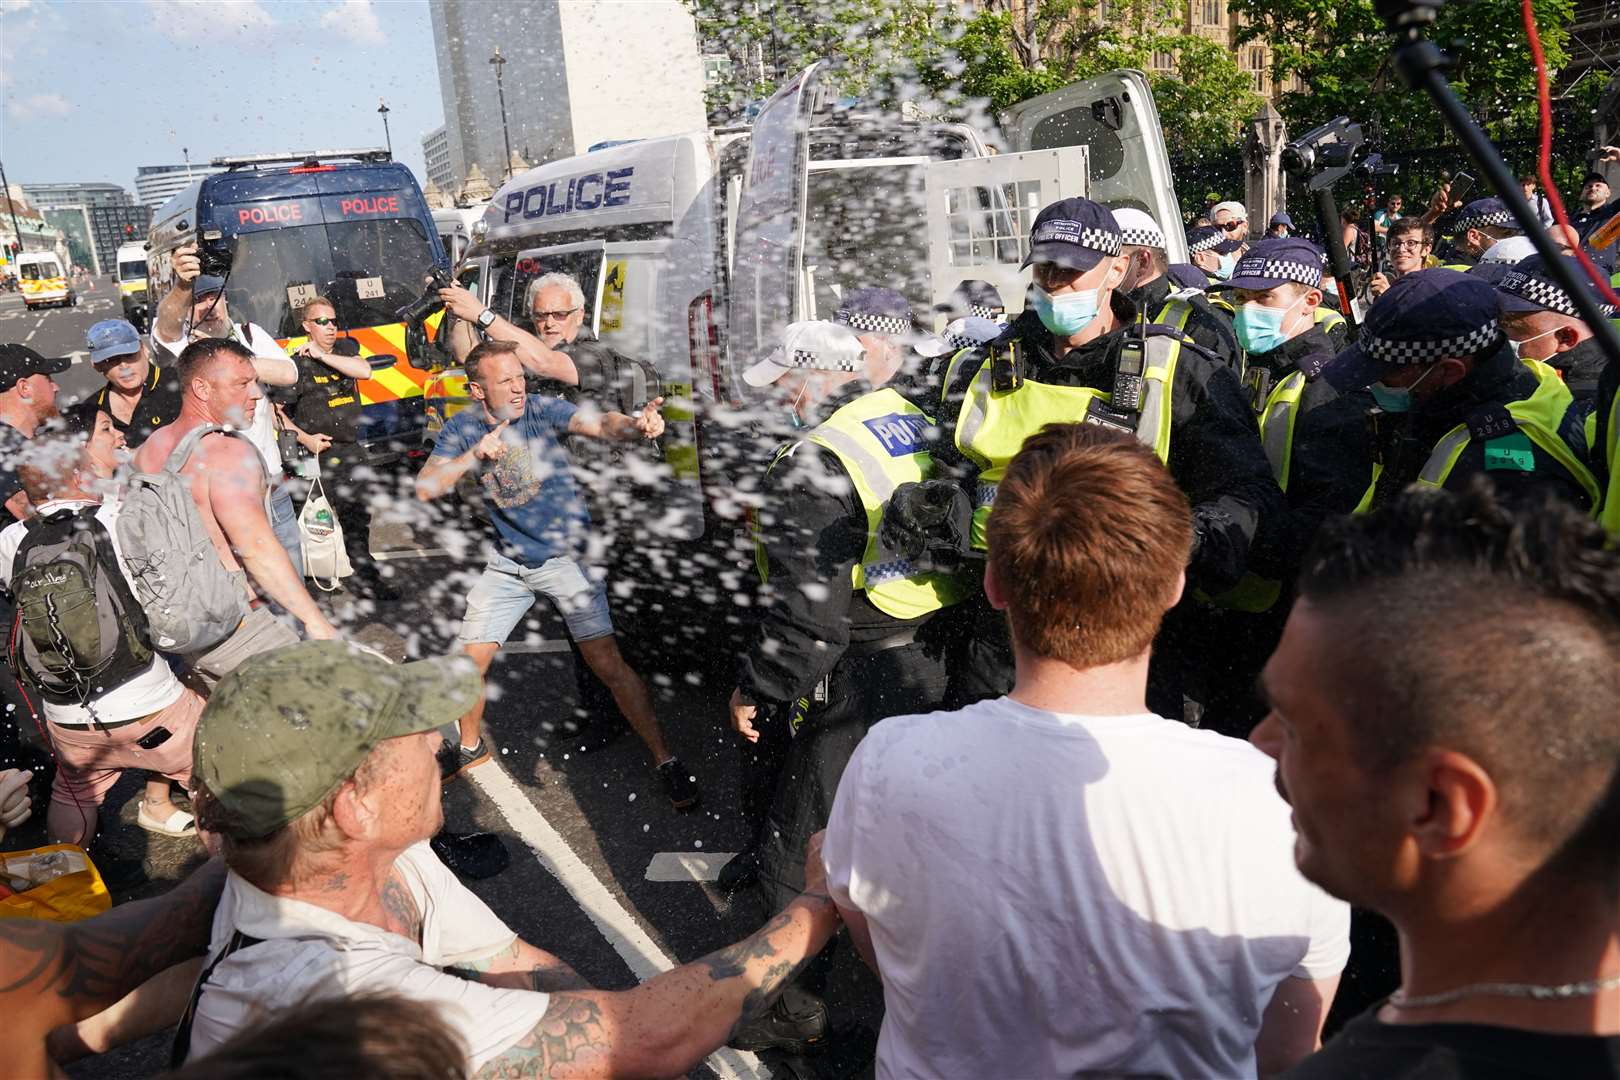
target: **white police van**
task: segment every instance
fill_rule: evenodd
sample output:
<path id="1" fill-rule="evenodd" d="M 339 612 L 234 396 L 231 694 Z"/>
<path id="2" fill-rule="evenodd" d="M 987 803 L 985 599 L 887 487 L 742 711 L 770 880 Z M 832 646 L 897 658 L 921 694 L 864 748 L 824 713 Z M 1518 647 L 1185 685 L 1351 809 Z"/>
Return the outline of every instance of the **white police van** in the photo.
<path id="1" fill-rule="evenodd" d="M 652 362 L 665 386 L 669 491 L 659 519 L 670 539 L 696 539 L 705 530 L 706 508 L 729 502 L 730 463 L 715 451 L 763 401 L 760 392 L 742 384 L 741 370 L 773 349 L 789 321 L 830 317 L 845 289 L 873 283 L 899 289 L 921 313 L 943 303 L 962 280 L 976 277 L 996 284 L 1012 311 L 1020 310 L 1029 275 L 1019 270 L 1031 221 L 1044 205 L 1074 194 L 1147 210 L 1165 226 L 1172 261 L 1186 260 L 1180 218 L 1158 116 L 1144 75 L 1118 71 L 1022 103 L 999 119 L 1002 153 L 991 149 L 975 128 L 837 109 L 819 63 L 804 70 L 768 101 L 750 126 L 616 144 L 537 167 L 511 179 L 492 197 L 461 266 L 460 279 L 497 313 L 525 326 L 522 304 L 528 282 L 549 271 L 570 272 L 584 287 L 587 325 L 614 349 Z M 466 399 L 460 371 L 449 371 L 428 388 L 429 407 L 450 414 Z"/>

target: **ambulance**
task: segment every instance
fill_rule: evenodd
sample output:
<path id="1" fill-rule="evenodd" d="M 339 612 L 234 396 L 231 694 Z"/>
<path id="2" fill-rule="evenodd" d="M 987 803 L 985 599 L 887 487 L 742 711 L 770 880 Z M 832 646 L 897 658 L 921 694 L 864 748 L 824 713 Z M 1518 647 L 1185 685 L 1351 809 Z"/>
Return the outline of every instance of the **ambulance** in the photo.
<path id="1" fill-rule="evenodd" d="M 200 244 L 205 259 L 224 277 L 231 318 L 264 326 L 290 354 L 307 341 L 299 315 L 304 304 L 320 294 L 334 301 L 342 330 L 372 362 L 372 377 L 358 384 L 364 408 L 359 439 L 374 463 L 420 452 L 422 444 L 422 393 L 430 375 L 433 325 L 408 327 L 397 312 L 418 299 L 434 266 L 448 273 L 449 263 L 419 187 L 411 172 L 382 149 L 348 149 L 216 158 L 212 164 L 225 170 L 199 179 L 177 194 L 155 213 L 147 253 L 148 278 L 159 299 L 173 283 L 172 254 L 183 245 Z"/>
<path id="2" fill-rule="evenodd" d="M 116 252 L 115 280 L 120 294 L 124 318 L 143 332 L 147 329 L 150 315 L 146 277 L 147 271 L 147 246 L 143 243 L 127 243 L 119 246 Z"/>
<path id="3" fill-rule="evenodd" d="M 26 308 L 32 310 L 54 305 L 65 306 L 76 306 L 78 302 L 77 294 L 70 286 L 68 276 L 57 254 L 52 251 L 23 251 L 14 256 L 14 268 Z"/>
<path id="4" fill-rule="evenodd" d="M 804 70 L 772 97 L 749 126 L 615 144 L 537 167 L 504 183 L 478 222 L 458 276 L 496 313 L 528 328 L 523 302 L 528 282 L 549 271 L 570 272 L 584 287 L 587 326 L 615 349 L 653 363 L 665 387 L 667 484 L 659 521 L 671 540 L 697 540 L 722 519 L 735 521 L 739 463 L 754 456 L 747 435 L 768 398 L 742 382 L 741 371 L 772 350 L 789 321 L 831 317 L 845 288 L 883 284 L 908 295 L 914 311 L 931 314 L 965 278 L 995 283 L 1013 313 L 1021 309 L 1029 274 L 1019 269 L 1031 223 L 1043 205 L 1072 194 L 1146 210 L 1165 226 L 1171 261 L 1186 261 L 1180 214 L 1153 97 L 1141 72 L 1118 71 L 1027 101 L 1001 117 L 993 146 L 976 128 L 841 108 L 820 63 Z M 428 388 L 428 430 L 466 404 L 465 380 L 457 368 L 434 377 Z"/>

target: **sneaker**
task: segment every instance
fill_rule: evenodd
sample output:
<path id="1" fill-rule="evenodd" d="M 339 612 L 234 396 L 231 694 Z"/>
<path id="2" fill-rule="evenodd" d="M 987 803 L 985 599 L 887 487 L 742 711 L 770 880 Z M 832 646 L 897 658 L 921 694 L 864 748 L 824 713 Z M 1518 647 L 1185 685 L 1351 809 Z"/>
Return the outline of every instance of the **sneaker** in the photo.
<path id="1" fill-rule="evenodd" d="M 716 881 L 719 888 L 723 893 L 730 894 L 754 883 L 758 879 L 759 869 L 757 850 L 750 849 L 738 853 L 720 869 Z"/>
<path id="2" fill-rule="evenodd" d="M 688 810 L 698 805 L 701 800 L 701 792 L 695 780 L 678 758 L 672 758 L 656 768 L 656 774 L 673 807 L 677 810 Z"/>
<path id="3" fill-rule="evenodd" d="M 753 1052 L 774 1049 L 800 1055 L 818 1046 L 825 1040 L 828 1026 L 827 1005 L 817 996 L 791 985 L 783 990 L 782 994 L 766 1014 L 735 1031 L 728 1044 L 735 1049 Z"/>
<path id="4" fill-rule="evenodd" d="M 441 771 L 441 781 L 447 783 L 468 769 L 488 761 L 492 756 L 487 748 L 485 739 L 481 736 L 476 746 L 470 749 L 462 747 L 454 740 L 446 741 L 439 751 L 438 760 Z"/>

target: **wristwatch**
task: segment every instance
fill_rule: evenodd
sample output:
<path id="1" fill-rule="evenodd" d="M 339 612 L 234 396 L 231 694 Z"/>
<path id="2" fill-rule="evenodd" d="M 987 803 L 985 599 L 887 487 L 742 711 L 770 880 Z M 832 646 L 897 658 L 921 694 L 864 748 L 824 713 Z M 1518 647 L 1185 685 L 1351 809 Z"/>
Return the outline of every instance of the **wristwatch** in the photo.
<path id="1" fill-rule="evenodd" d="M 476 319 L 476 323 L 480 329 L 487 330 L 493 324 L 496 319 L 495 313 L 490 309 L 486 308 Z"/>

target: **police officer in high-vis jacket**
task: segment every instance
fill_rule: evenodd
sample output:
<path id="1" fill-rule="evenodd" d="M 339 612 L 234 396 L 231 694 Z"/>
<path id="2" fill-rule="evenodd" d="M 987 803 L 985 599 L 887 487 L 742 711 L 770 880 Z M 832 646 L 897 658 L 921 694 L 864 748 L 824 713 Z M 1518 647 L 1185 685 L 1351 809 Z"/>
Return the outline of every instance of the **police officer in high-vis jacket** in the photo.
<path id="1" fill-rule="evenodd" d="M 794 409 L 804 425 L 802 436 L 779 450 L 766 476 L 756 526 L 756 566 L 764 588 L 750 646 L 738 664 L 738 684 L 730 703 L 731 725 L 748 741 L 786 743 L 785 759 L 757 843 L 758 886 L 765 911 L 773 911 L 802 888 L 805 844 L 826 822 L 843 768 L 870 725 L 887 716 L 927 711 L 940 705 L 947 680 L 940 644 L 930 637 L 930 621 L 962 595 L 958 580 L 886 549 L 879 524 L 896 488 L 932 479 L 931 419 L 894 378 L 912 358 L 913 322 L 902 297 L 890 289 L 847 292 L 837 323 L 813 322 L 789 325 L 781 349 L 748 370 L 744 380 L 755 385 L 792 380 Z M 825 1008 L 804 992 L 793 993 L 733 1043 L 743 1049 L 795 1048 L 826 1030 Z"/>
<path id="2" fill-rule="evenodd" d="M 1230 313 L 1216 308 L 1201 288 L 1191 289 L 1178 286 L 1170 280 L 1165 237 L 1156 220 L 1144 211 L 1134 208 L 1121 208 L 1113 211 L 1122 234 L 1122 252 L 1130 262 L 1121 290 L 1137 308 L 1141 319 L 1180 331 L 1235 371 L 1241 371 L 1241 355 L 1233 331 Z"/>
<path id="3" fill-rule="evenodd" d="M 1194 508 L 1195 545 L 1188 571 L 1189 585 L 1213 595 L 1235 586 L 1246 569 L 1251 544 L 1263 518 L 1278 508 L 1281 497 L 1262 449 L 1254 417 L 1234 371 L 1173 329 L 1138 320 L 1138 308 L 1119 290 L 1128 268 L 1119 227 L 1110 209 L 1085 198 L 1068 198 L 1044 208 L 1034 223 L 1026 266 L 1034 269 L 1029 304 L 999 341 L 954 356 L 942 401 L 934 407 L 943 443 L 935 457 L 946 457 L 966 475 L 974 491 L 973 545 L 982 550 L 998 481 L 1027 436 L 1051 423 L 1090 422 L 1131 432 L 1165 461 Z M 1006 691 L 1009 674 L 1004 621 L 986 607 L 972 623 L 976 640 L 984 646 L 972 663 L 960 665 L 952 699 L 963 700 Z M 1165 715 L 1182 716 L 1180 665 L 1194 645 L 1176 640 L 1178 624 L 1196 602 L 1189 599 L 1170 615 L 1156 651 L 1151 703 Z"/>
<path id="4" fill-rule="evenodd" d="M 1611 362 L 1605 369 L 1600 379 L 1596 401 L 1597 408 L 1592 417 L 1591 457 L 1603 496 L 1599 519 L 1614 542 L 1620 545 L 1620 363 Z"/>
<path id="5" fill-rule="evenodd" d="M 1593 331 L 1581 316 L 1571 296 L 1555 278 L 1547 262 L 1537 253 L 1518 261 L 1496 280 L 1503 329 L 1520 359 L 1540 360 L 1558 371 L 1583 414 L 1591 414 L 1596 407 L 1599 380 L 1609 362 Z M 1590 282 L 1583 267 L 1573 257 L 1561 257 L 1577 280 L 1586 284 L 1588 295 L 1606 317 L 1612 318 L 1615 312 Z"/>
<path id="6" fill-rule="evenodd" d="M 1585 458 L 1585 439 L 1571 393 L 1553 369 L 1537 360 L 1519 360 L 1501 328 L 1496 289 L 1481 279 L 1445 267 L 1411 273 L 1396 282 L 1370 310 L 1357 341 L 1329 366 L 1324 376 L 1340 391 L 1368 388 L 1377 406 L 1371 411 L 1374 469 L 1355 512 L 1376 509 L 1409 484 L 1456 489 L 1479 473 L 1488 476 L 1508 497 L 1552 492 L 1590 510 L 1599 504 L 1599 488 Z"/>

